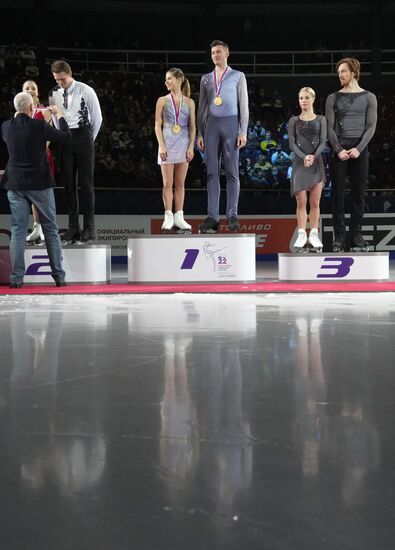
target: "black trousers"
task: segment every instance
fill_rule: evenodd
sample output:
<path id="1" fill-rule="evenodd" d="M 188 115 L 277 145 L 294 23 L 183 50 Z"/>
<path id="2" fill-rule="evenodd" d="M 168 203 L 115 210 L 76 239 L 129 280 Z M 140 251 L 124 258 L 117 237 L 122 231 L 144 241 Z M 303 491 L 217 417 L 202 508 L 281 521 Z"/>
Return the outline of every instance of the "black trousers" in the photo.
<path id="1" fill-rule="evenodd" d="M 332 158 L 331 167 L 332 191 L 332 213 L 335 239 L 339 238 L 344 240 L 346 232 L 345 217 L 345 195 L 347 180 L 348 176 L 350 185 L 351 209 L 350 216 L 350 234 L 351 238 L 361 231 L 364 213 L 365 201 L 365 196 L 368 174 L 368 148 L 366 147 L 357 159 L 352 159 L 345 161 L 341 161 L 335 152 Z"/>
<path id="2" fill-rule="evenodd" d="M 62 181 L 65 188 L 66 201 L 69 218 L 69 228 L 76 231 L 79 227 L 79 213 L 84 214 L 84 229 L 94 229 L 95 194 L 94 189 L 94 163 L 95 157 L 93 136 L 90 128 L 80 128 L 82 129 L 71 130 L 72 138 L 71 142 L 63 146 L 60 163 L 61 167 Z M 79 199 L 79 193 L 78 188 L 80 188 L 81 202 Z"/>

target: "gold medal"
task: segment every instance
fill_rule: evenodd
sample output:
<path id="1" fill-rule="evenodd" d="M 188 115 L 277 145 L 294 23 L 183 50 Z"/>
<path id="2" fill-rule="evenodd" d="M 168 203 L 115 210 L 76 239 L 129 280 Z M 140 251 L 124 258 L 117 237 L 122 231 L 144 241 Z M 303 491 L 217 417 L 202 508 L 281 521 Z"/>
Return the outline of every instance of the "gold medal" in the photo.
<path id="1" fill-rule="evenodd" d="M 180 125 L 179 124 L 175 124 L 172 129 L 173 133 L 177 134 L 180 133 L 181 129 Z"/>
<path id="2" fill-rule="evenodd" d="M 221 77 L 217 83 L 217 73 L 215 68 L 213 72 L 214 87 L 216 96 L 214 100 L 214 105 L 218 106 L 222 105 L 223 101 L 220 95 L 220 90 L 223 78 L 224 78 L 226 73 L 228 69 L 228 65 L 226 67 L 221 76 Z"/>

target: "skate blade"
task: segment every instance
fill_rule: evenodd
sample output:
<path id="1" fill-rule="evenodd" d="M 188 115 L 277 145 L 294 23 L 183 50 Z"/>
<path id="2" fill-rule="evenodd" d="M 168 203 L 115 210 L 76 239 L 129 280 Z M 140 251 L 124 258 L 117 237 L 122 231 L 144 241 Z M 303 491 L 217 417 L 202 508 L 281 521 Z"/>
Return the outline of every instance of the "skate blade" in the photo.
<path id="1" fill-rule="evenodd" d="M 369 247 L 351 247 L 351 251 L 356 252 L 369 252 Z"/>
<path id="2" fill-rule="evenodd" d="M 240 225 L 238 224 L 235 226 L 231 226 L 227 225 L 227 230 L 232 232 L 236 232 L 240 230 Z"/>
<path id="3" fill-rule="evenodd" d="M 28 245 L 36 246 L 37 245 L 43 244 L 44 240 L 43 242 L 40 238 L 32 240 L 27 240 L 26 243 Z"/>
<path id="4" fill-rule="evenodd" d="M 73 239 L 74 240 L 61 241 L 61 245 L 64 246 L 66 246 L 77 245 L 77 246 L 85 244 L 82 241 Z"/>

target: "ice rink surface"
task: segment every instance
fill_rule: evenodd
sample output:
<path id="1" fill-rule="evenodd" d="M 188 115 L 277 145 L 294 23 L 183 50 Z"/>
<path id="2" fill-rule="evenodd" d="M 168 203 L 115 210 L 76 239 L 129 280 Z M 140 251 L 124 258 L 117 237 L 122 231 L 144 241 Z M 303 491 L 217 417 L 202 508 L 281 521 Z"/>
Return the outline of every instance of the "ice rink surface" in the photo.
<path id="1" fill-rule="evenodd" d="M 0 419 L 2 444 L 0 448 L 0 550 L 10 550 L 199 550 L 240 549 L 393 550 L 395 527 L 395 435 L 395 293 L 337 294 L 192 295 L 10 296 L 0 297 Z"/>

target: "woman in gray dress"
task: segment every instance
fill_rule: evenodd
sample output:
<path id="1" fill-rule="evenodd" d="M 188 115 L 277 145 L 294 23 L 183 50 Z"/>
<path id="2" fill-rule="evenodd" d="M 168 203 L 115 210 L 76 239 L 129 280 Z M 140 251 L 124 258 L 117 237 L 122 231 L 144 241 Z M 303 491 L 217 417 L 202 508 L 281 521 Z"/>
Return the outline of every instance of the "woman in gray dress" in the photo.
<path id="1" fill-rule="evenodd" d="M 308 241 L 314 251 L 322 251 L 322 243 L 318 234 L 318 227 L 320 215 L 320 202 L 321 194 L 325 181 L 325 173 L 322 152 L 326 144 L 327 136 L 327 125 L 325 117 L 314 113 L 313 106 L 315 98 L 315 91 L 309 87 L 303 87 L 299 92 L 299 103 L 301 110 L 300 116 L 292 116 L 288 123 L 289 145 L 294 154 L 291 181 L 291 195 L 295 195 L 297 206 L 296 213 L 298 225 L 298 236 L 294 244 L 295 251 L 301 251 Z M 308 240 L 306 231 L 307 221 L 307 192 L 309 192 L 309 200 L 310 210 L 309 214 L 310 232 Z"/>
<path id="2" fill-rule="evenodd" d="M 185 195 L 184 185 L 189 163 L 194 155 L 194 144 L 196 132 L 195 113 L 195 103 L 190 97 L 190 88 L 189 83 L 182 70 L 177 68 L 167 70 L 165 84 L 170 93 L 158 99 L 155 114 L 155 131 L 159 146 L 158 157 L 158 163 L 161 167 L 163 182 L 163 199 L 165 211 L 162 229 L 169 232 L 174 227 L 182 231 L 190 231 L 191 227 L 184 219 L 183 215 L 184 193 Z M 173 216 L 173 200 L 174 199 L 175 213 Z"/>

